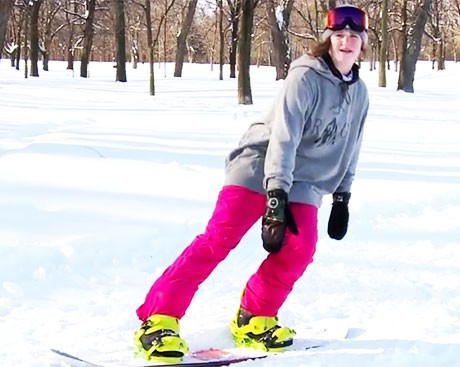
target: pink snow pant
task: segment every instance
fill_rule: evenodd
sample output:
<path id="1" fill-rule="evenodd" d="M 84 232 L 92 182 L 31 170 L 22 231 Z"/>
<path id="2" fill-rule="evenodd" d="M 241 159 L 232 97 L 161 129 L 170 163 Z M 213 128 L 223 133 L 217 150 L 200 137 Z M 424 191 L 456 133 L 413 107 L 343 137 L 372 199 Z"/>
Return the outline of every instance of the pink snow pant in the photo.
<path id="1" fill-rule="evenodd" d="M 193 241 L 153 284 L 146 296 L 145 302 L 136 310 L 140 320 L 144 321 L 153 314 L 169 315 L 180 319 L 184 315 L 200 285 L 239 242 L 244 235 L 264 213 L 266 200 L 265 195 L 237 186 L 224 186 L 219 195 L 214 212 L 203 234 L 197 236 Z M 269 254 L 247 283 L 241 301 L 241 307 L 253 315 L 273 317 L 277 315 L 278 311 L 293 288 L 294 283 L 299 279 L 313 259 L 317 240 L 317 208 L 308 204 L 289 203 L 299 231 L 297 236 L 287 231 L 281 252 Z"/>

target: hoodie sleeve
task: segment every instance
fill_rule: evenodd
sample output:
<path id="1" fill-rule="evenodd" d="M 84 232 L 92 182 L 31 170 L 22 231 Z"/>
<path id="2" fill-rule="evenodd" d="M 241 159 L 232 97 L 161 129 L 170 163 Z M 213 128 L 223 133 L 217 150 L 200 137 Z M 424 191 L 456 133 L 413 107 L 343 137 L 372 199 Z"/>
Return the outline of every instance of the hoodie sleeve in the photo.
<path id="1" fill-rule="evenodd" d="M 285 81 L 282 89 L 276 100 L 270 115 L 268 118 L 271 131 L 265 159 L 264 174 L 264 187 L 267 191 L 275 189 L 282 189 L 288 193 L 293 183 L 293 173 L 295 166 L 296 152 L 299 144 L 302 138 L 304 128 L 308 114 L 310 99 L 312 95 L 310 83 L 306 77 L 308 68 L 297 68 L 290 71 Z"/>
<path id="2" fill-rule="evenodd" d="M 353 155 L 345 175 L 336 191 L 337 192 L 350 192 L 352 184 L 354 178 L 359 157 L 362 143 L 363 135 L 363 131 L 365 120 L 366 120 L 369 107 L 369 99 L 366 91 L 366 96 L 364 104 L 364 108 L 363 112 L 361 116 L 358 139 L 356 143 Z"/>

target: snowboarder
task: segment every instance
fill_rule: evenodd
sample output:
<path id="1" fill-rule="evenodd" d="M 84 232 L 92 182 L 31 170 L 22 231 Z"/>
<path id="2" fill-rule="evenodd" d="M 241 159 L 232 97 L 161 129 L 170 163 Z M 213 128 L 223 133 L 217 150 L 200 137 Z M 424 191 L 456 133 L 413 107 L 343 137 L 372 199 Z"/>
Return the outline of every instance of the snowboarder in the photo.
<path id="1" fill-rule="evenodd" d="M 292 344 L 295 333 L 292 329 L 278 324 L 278 311 L 307 267 L 312 262 L 317 240 L 317 213 L 324 195 L 333 194 L 333 202 L 328 224 L 329 237 L 340 240 L 345 236 L 348 227 L 350 191 L 357 164 L 369 102 L 366 86 L 359 77 L 359 68 L 356 62 L 368 43 L 368 22 L 366 13 L 355 6 L 342 6 L 329 11 L 321 41 L 312 51 L 293 62 L 279 94 L 265 117 L 250 126 L 240 141 L 238 147 L 226 158 L 225 183 L 219 194 L 214 211 L 203 234 L 197 236 L 193 241 L 153 284 L 137 312 L 142 324 L 135 334 L 136 347 L 146 359 L 179 362 L 188 351 L 187 343 L 179 335 L 179 324 L 199 286 L 238 243 L 248 230 L 262 217 L 262 244 L 269 254 L 245 286 L 237 312 L 229 327 L 236 345 L 280 352 Z"/>

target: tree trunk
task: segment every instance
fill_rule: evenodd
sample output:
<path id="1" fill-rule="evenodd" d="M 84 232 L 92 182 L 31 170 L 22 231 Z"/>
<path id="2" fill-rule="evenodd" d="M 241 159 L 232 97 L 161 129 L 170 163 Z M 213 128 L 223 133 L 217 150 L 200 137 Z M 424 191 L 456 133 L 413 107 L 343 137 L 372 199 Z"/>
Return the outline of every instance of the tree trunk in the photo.
<path id="1" fill-rule="evenodd" d="M 250 69 L 251 45 L 253 26 L 254 10 L 258 0 L 243 0 L 242 5 L 241 19 L 239 32 L 238 49 L 238 94 L 239 104 L 244 104 L 246 105 L 253 104 L 250 80 Z"/>
<path id="2" fill-rule="evenodd" d="M 231 0 L 227 0 L 230 8 L 231 37 L 230 47 L 229 54 L 230 74 L 230 78 L 236 78 L 236 71 L 237 53 L 238 43 L 239 23 L 240 21 L 242 0 L 234 0 L 233 4 Z"/>
<path id="3" fill-rule="evenodd" d="M 2 54 L 5 38 L 9 17 L 14 4 L 14 0 L 1 0 L 0 3 L 0 59 Z"/>
<path id="4" fill-rule="evenodd" d="M 29 12 L 27 8 L 24 12 L 24 63 L 25 67 L 24 72 L 24 76 L 26 80 L 28 77 L 28 62 L 29 58 L 28 45 L 29 23 Z"/>
<path id="5" fill-rule="evenodd" d="M 50 56 L 48 52 L 47 52 L 46 49 L 42 50 L 43 64 L 43 70 L 45 71 L 49 71 L 49 64 Z"/>
<path id="6" fill-rule="evenodd" d="M 388 0 L 382 0 L 381 17 L 381 33 L 382 41 L 380 46 L 379 63 L 379 81 L 378 83 L 379 87 L 386 87 L 386 63 L 387 59 L 389 38 L 388 31 Z"/>
<path id="7" fill-rule="evenodd" d="M 394 58 L 393 63 L 395 72 L 398 72 L 399 57 L 397 39 L 396 41 L 396 36 L 393 34 L 391 38 L 391 41 Z M 388 65 L 388 70 L 390 70 L 390 68 Z"/>
<path id="8" fill-rule="evenodd" d="M 167 75 L 166 73 L 167 55 L 167 17 L 165 16 L 164 20 L 163 33 L 163 55 L 164 73 L 164 77 L 168 76 Z M 165 0 L 165 13 L 164 11 L 165 15 L 167 12 L 167 0 Z"/>
<path id="9" fill-rule="evenodd" d="M 74 47 L 73 43 L 74 41 L 75 25 L 71 18 L 72 18 L 70 14 L 66 12 L 65 18 L 68 26 L 69 32 L 68 30 L 67 45 L 67 69 L 70 70 L 74 70 Z M 73 4 L 73 12 L 77 14 L 77 4 L 75 1 Z"/>
<path id="10" fill-rule="evenodd" d="M 431 17 L 432 21 L 434 42 L 433 62 L 437 62 L 437 70 L 444 70 L 445 66 L 444 63 L 443 46 L 444 44 L 443 39 L 443 35 L 441 29 L 441 22 L 442 22 L 440 13 L 442 9 L 442 1 L 438 0 L 434 0 L 432 8 Z"/>
<path id="11" fill-rule="evenodd" d="M 39 50 L 40 49 L 39 44 L 39 36 L 38 25 L 40 8 L 44 0 L 37 0 L 32 3 L 30 22 L 30 76 L 37 77 L 39 76 L 38 66 Z"/>
<path id="12" fill-rule="evenodd" d="M 146 0 L 143 7 L 145 12 L 146 19 L 147 37 L 147 41 L 149 49 L 150 90 L 150 95 L 155 95 L 154 63 L 155 48 L 158 46 L 159 49 L 159 37 L 161 30 L 166 28 L 166 19 L 176 0 L 171 0 L 169 4 L 165 3 L 165 10 L 162 14 L 160 18 L 158 23 L 157 32 L 154 37 L 152 29 L 151 6 L 151 0 Z M 163 28 L 163 22 L 165 25 Z"/>
<path id="13" fill-rule="evenodd" d="M 223 4 L 223 0 L 217 0 L 218 8 L 218 20 L 219 24 L 218 28 L 219 36 L 219 80 L 223 80 L 224 55 L 224 43 L 225 41 L 224 36 L 223 21 L 224 13 Z"/>
<path id="14" fill-rule="evenodd" d="M 96 4 L 96 0 L 87 0 L 86 5 L 86 10 L 87 15 L 85 20 L 84 33 L 83 47 L 83 51 L 81 59 L 81 63 L 80 76 L 86 78 L 88 77 L 88 66 L 90 59 L 94 33 L 94 16 Z"/>
<path id="15" fill-rule="evenodd" d="M 181 77 L 185 55 L 186 49 L 186 40 L 193 22 L 193 19 L 195 12 L 198 0 L 190 0 L 188 4 L 185 19 L 182 21 L 180 33 L 178 35 L 176 39 L 176 47 L 177 45 L 175 64 L 174 77 Z"/>
<path id="16" fill-rule="evenodd" d="M 402 29 L 401 51 L 400 64 L 398 79 L 398 83 L 397 90 L 403 89 L 405 75 L 402 72 L 403 66 L 406 62 L 405 60 L 407 56 L 405 51 L 408 47 L 408 38 L 407 34 L 408 30 L 407 19 L 407 6 L 408 0 L 403 0 L 401 11 Z"/>
<path id="17" fill-rule="evenodd" d="M 281 5 L 277 7 L 274 0 L 266 0 L 266 7 L 270 29 L 273 48 L 273 60 L 276 70 L 276 80 L 285 79 L 289 69 L 291 61 L 291 53 L 289 45 L 288 29 L 289 25 L 291 11 L 293 6 L 294 0 L 283 1 Z M 277 8 L 279 12 L 277 15 Z"/>
<path id="18" fill-rule="evenodd" d="M 443 37 L 441 33 L 440 34 L 439 41 L 435 44 L 437 45 L 436 50 L 437 70 L 444 70 L 445 68 L 445 61 L 444 57 L 445 57 L 443 50 L 444 50 L 444 46 Z"/>
<path id="19" fill-rule="evenodd" d="M 69 28 L 69 34 L 67 40 L 67 70 L 73 70 L 74 68 L 74 56 L 73 43 L 74 31 L 74 27 L 72 23 L 70 30 Z"/>
<path id="20" fill-rule="evenodd" d="M 16 70 L 19 70 L 20 66 L 20 60 L 22 55 L 23 49 L 21 45 L 21 36 L 23 29 L 23 27 L 26 28 L 27 24 L 26 18 L 28 18 L 27 14 L 29 13 L 23 8 L 22 7 L 20 14 L 20 18 L 17 30 L 17 34 L 16 34 L 18 46 L 16 51 L 15 66 Z M 26 43 L 27 37 L 27 31 L 24 31 L 24 38 L 25 42 L 23 43 Z M 27 53 L 27 49 L 25 46 L 24 48 Z"/>
<path id="21" fill-rule="evenodd" d="M 116 43 L 117 47 L 116 52 L 116 81 L 125 82 L 127 81 L 126 70 L 126 61 L 125 26 L 125 19 L 124 0 L 115 0 L 115 27 Z"/>
<path id="22" fill-rule="evenodd" d="M 44 5 L 45 7 L 42 12 L 43 15 L 41 19 L 42 37 L 42 46 L 40 50 L 43 60 L 43 70 L 48 72 L 49 68 L 49 61 L 53 51 L 52 49 L 53 41 L 54 37 L 64 28 L 66 24 L 61 22 L 59 18 L 59 26 L 55 27 L 55 21 L 57 14 L 61 12 L 64 6 L 59 2 L 56 1 L 52 2 L 48 2 L 44 1 Z"/>
<path id="23" fill-rule="evenodd" d="M 155 89 L 154 66 L 154 46 L 152 28 L 151 11 L 151 7 L 150 0 L 145 0 L 145 6 L 144 8 L 146 17 L 147 33 L 147 40 L 149 52 L 149 69 L 150 73 L 149 84 L 149 89 L 150 95 L 155 95 Z"/>
<path id="24" fill-rule="evenodd" d="M 409 35 L 407 35 L 407 43 L 403 50 L 398 85 L 397 89 L 412 93 L 414 92 L 413 84 L 415 75 L 416 63 L 420 53 L 422 37 L 423 35 L 431 4 L 431 0 L 423 0 L 423 4 L 416 12 L 415 24 L 411 27 L 411 31 Z"/>

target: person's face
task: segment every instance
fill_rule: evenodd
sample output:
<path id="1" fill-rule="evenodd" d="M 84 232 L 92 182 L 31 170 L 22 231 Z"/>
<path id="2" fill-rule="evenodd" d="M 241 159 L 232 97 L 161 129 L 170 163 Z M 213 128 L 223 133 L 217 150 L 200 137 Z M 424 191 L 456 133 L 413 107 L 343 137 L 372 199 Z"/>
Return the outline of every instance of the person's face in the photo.
<path id="1" fill-rule="evenodd" d="M 330 38 L 331 43 L 330 54 L 336 68 L 344 74 L 348 73 L 351 70 L 352 66 L 358 58 L 360 54 L 362 45 L 362 40 L 359 34 L 350 30 L 345 29 L 338 31 L 334 31 Z"/>

